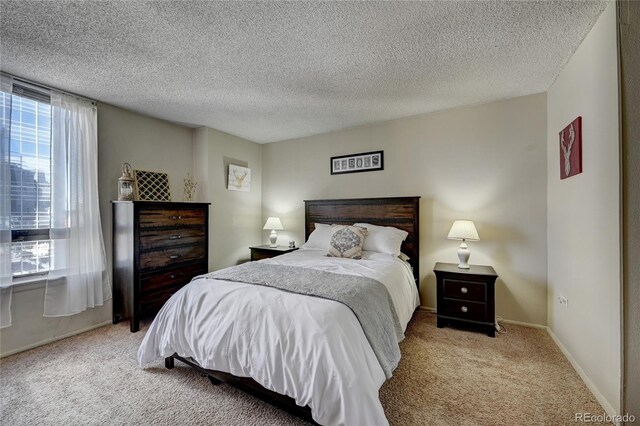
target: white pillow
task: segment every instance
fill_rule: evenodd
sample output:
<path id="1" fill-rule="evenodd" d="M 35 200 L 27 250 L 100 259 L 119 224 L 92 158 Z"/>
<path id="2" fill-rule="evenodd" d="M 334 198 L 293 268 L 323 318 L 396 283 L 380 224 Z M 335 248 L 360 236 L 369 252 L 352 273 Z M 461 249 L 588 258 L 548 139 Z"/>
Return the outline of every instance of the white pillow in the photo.
<path id="1" fill-rule="evenodd" d="M 332 232 L 331 225 L 325 224 L 315 223 L 315 229 L 309 236 L 308 241 L 299 248 L 304 249 L 320 249 L 325 250 L 329 249 Z"/>
<path id="2" fill-rule="evenodd" d="M 402 260 L 406 262 L 411 259 L 410 258 L 410 257 L 404 253 L 401 252 L 399 256 L 398 257 Z"/>
<path id="3" fill-rule="evenodd" d="M 366 223 L 357 223 L 353 225 L 356 226 L 367 228 L 368 232 L 364 241 L 363 250 L 377 252 L 392 255 L 396 257 L 400 255 L 402 242 L 407 238 L 409 232 L 393 227 L 378 226 Z"/>

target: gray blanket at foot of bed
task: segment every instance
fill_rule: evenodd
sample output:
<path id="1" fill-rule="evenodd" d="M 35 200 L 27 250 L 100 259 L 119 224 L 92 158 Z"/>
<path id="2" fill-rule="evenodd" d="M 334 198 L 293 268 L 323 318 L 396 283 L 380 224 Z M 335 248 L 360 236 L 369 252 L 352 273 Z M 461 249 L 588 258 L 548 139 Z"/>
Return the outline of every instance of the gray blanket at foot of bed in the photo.
<path id="1" fill-rule="evenodd" d="M 360 276 L 340 274 L 312 269 L 285 265 L 275 265 L 258 262 L 250 262 L 237 266 L 231 267 L 194 278 L 194 279 L 209 278 L 267 286 L 290 292 L 333 300 L 342 303 L 351 309 L 359 321 L 366 336 L 388 380 L 400 361 L 400 351 L 398 343 L 404 336 L 396 311 L 388 291 L 382 283 L 371 278 Z"/>

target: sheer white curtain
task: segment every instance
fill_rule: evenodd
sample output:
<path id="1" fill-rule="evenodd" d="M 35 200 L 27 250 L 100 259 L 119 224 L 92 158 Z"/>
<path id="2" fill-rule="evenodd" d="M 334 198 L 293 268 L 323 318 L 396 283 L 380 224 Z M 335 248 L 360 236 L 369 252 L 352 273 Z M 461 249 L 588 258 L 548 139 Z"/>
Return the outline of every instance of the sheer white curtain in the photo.
<path id="1" fill-rule="evenodd" d="M 0 114 L 0 229 L 0 328 L 11 326 L 11 309 L 10 311 L 12 293 L 11 246 L 10 213 L 11 209 L 10 194 L 10 165 L 9 160 L 10 132 L 11 98 L 13 83 L 13 78 L 2 74 L 0 78 L 0 91 L 4 93 Z"/>
<path id="2" fill-rule="evenodd" d="M 45 293 L 44 316 L 63 316 L 76 314 L 90 307 L 100 306 L 112 296 L 109 276 L 106 270 L 106 260 L 99 213 L 97 170 L 97 112 L 95 106 L 79 99 L 51 91 L 52 129 L 51 150 L 52 160 L 51 183 L 51 243 L 52 259 Z"/>

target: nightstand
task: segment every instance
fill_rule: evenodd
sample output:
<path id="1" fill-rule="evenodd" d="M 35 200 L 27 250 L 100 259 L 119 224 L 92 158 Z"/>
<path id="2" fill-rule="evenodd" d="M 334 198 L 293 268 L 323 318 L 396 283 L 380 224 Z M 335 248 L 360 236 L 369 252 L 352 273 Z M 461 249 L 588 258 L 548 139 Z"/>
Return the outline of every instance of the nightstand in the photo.
<path id="1" fill-rule="evenodd" d="M 498 276 L 492 266 L 485 266 L 471 265 L 469 269 L 459 269 L 455 263 L 445 263 L 437 262 L 434 269 L 437 280 L 437 327 L 441 328 L 450 322 L 457 322 L 476 325 L 484 328 L 488 336 L 495 337 L 495 282 Z"/>
<path id="2" fill-rule="evenodd" d="M 272 247 L 269 245 L 262 245 L 250 247 L 251 253 L 251 261 L 255 261 L 275 257 L 284 254 L 292 252 L 299 249 L 298 247 L 292 248 L 286 246 L 282 246 Z"/>

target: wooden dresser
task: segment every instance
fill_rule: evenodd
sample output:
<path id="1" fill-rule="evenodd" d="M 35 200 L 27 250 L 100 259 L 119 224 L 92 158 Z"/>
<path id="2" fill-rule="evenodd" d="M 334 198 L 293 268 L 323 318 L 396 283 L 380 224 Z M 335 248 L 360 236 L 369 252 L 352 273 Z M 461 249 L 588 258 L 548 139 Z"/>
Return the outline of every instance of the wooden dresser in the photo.
<path id="1" fill-rule="evenodd" d="M 194 203 L 135 201 L 113 201 L 113 324 L 125 319 L 130 319 L 132 332 L 138 331 L 141 317 L 155 314 L 172 294 L 191 281 L 194 276 L 206 273 L 208 269 L 208 217 L 209 203 Z"/>

